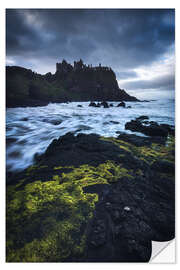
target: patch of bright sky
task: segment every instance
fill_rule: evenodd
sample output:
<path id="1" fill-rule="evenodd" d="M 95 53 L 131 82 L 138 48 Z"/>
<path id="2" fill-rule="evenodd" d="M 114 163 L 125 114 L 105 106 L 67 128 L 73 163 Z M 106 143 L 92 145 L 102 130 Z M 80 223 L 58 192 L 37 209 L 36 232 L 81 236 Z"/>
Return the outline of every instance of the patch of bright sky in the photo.
<path id="1" fill-rule="evenodd" d="M 140 66 L 130 71 L 132 71 L 136 72 L 137 76 L 138 77 L 133 78 L 129 78 L 121 80 L 118 80 L 118 83 L 121 89 L 124 88 L 131 95 L 133 95 L 140 99 L 152 99 L 152 97 L 155 99 L 163 98 L 166 99 L 168 98 L 173 99 L 175 98 L 175 89 L 169 89 L 170 91 L 165 90 L 163 91 L 156 89 L 152 87 L 151 89 L 143 89 L 139 88 L 138 90 L 136 89 L 132 89 L 132 88 L 128 90 L 128 87 L 126 87 L 128 82 L 143 81 L 148 81 L 146 82 L 153 81 L 158 80 L 158 79 L 163 77 L 165 78 L 170 75 L 173 77 L 175 76 L 175 55 L 174 50 L 175 52 L 174 45 L 169 48 L 169 49 L 158 61 L 154 61 L 151 65 L 145 66 Z"/>
<path id="2" fill-rule="evenodd" d="M 39 36 L 41 36 L 42 39 L 46 42 L 50 41 L 55 39 L 55 35 L 52 33 L 51 33 L 44 28 L 44 25 L 43 20 L 39 20 L 37 14 L 35 13 L 26 12 L 24 13 L 23 14 L 23 15 L 27 24 L 32 28 L 34 28 L 35 31 L 37 31 Z M 43 31 L 38 31 L 41 29 Z"/>
<path id="3" fill-rule="evenodd" d="M 41 28 L 43 26 L 43 22 L 42 20 L 38 20 L 38 18 L 36 14 L 37 13 L 33 13 L 26 11 L 28 12 L 23 12 L 22 14 L 24 17 L 26 23 L 32 27 L 33 26 L 35 28 Z"/>
<path id="4" fill-rule="evenodd" d="M 7 57 L 6 59 L 6 63 L 7 67 L 9 65 L 15 65 L 15 61 L 10 57 Z"/>
<path id="5" fill-rule="evenodd" d="M 147 66 L 143 66 L 133 69 L 134 73 L 135 71 L 137 75 L 137 77 L 133 78 L 129 78 L 122 80 L 118 80 L 119 85 L 123 87 L 123 85 L 124 85 L 128 82 L 143 80 L 147 80 L 147 81 L 156 79 L 159 77 L 165 76 L 171 74 L 173 75 L 175 72 L 175 60 L 174 49 L 172 46 L 169 51 L 162 56 L 159 60 L 152 63 L 151 65 Z"/>
<path id="6" fill-rule="evenodd" d="M 145 89 L 147 90 L 141 89 L 143 90 L 139 89 L 141 90 L 131 90 L 125 91 L 129 94 L 133 96 L 134 96 L 140 100 L 150 100 L 167 99 L 175 99 L 175 91 L 163 90 L 165 91 L 158 91 L 158 89 Z"/>
<path id="7" fill-rule="evenodd" d="M 26 62 L 25 60 L 24 62 L 24 56 L 21 57 L 17 56 L 19 57 L 13 56 L 15 57 L 6 57 L 6 65 L 9 66 L 13 65 L 23 67 L 29 69 L 30 69 L 35 72 L 42 74 L 47 74 L 45 73 L 50 72 L 54 73 L 55 71 L 55 64 L 53 59 L 47 57 L 40 60 L 34 57 L 28 57 Z M 48 62 L 48 66 L 47 64 Z"/>

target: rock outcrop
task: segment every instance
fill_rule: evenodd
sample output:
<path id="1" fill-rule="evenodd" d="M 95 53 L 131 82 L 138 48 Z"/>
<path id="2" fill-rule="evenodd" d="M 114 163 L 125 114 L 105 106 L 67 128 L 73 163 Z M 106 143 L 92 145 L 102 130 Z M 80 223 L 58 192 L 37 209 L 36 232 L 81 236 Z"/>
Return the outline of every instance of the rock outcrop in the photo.
<path id="1" fill-rule="evenodd" d="M 114 101 L 138 101 L 135 97 L 128 95 L 124 90 L 119 88 L 114 71 L 108 67 L 99 66 L 93 67 L 89 65 L 85 65 L 82 61 L 76 62 L 72 65 L 63 60 L 62 63 L 56 63 L 56 70 L 55 74 L 48 73 L 44 75 L 41 75 L 24 68 L 15 66 L 6 66 L 6 103 L 7 107 L 26 106 L 43 106 L 50 102 L 84 101 L 95 100 L 100 101 L 105 100 Z"/>
<path id="2" fill-rule="evenodd" d="M 7 262 L 14 262 L 140 262 L 148 262 L 151 256 L 152 245 L 150 241 L 167 241 L 174 238 L 175 232 L 174 155 L 174 138 L 170 136 L 167 144 L 164 136 L 161 140 L 155 136 L 146 138 L 133 135 L 120 134 L 118 138 L 104 138 L 94 134 L 87 135 L 81 134 L 74 136 L 71 132 L 51 142 L 44 154 L 36 157 L 35 164 L 19 174 L 11 175 L 8 180 L 7 193 Z"/>
<path id="3" fill-rule="evenodd" d="M 125 102 L 122 102 L 118 104 L 117 107 L 124 107 L 125 108 L 126 107 Z"/>
<path id="4" fill-rule="evenodd" d="M 175 131 L 174 126 L 173 126 L 166 124 L 158 124 L 157 122 L 153 121 L 143 121 L 149 118 L 146 116 L 141 116 L 132 121 L 126 123 L 125 125 L 125 129 L 128 130 L 134 131 L 135 132 L 139 132 L 144 134 L 148 136 L 153 136 L 166 137 L 169 135 L 167 134 L 175 135 Z"/>

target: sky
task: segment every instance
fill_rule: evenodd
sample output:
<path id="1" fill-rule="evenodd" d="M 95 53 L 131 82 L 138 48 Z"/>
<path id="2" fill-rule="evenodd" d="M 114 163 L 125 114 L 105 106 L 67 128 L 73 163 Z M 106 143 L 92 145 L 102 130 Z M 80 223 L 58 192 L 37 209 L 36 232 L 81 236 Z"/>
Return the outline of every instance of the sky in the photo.
<path id="1" fill-rule="evenodd" d="M 142 99 L 174 98 L 175 80 L 175 13 L 174 9 L 6 9 L 6 65 L 13 65 L 25 67 L 42 74 L 49 72 L 55 73 L 55 67 L 57 62 L 61 62 L 64 58 L 67 62 L 73 63 L 81 58 L 86 64 L 109 66 L 114 70 L 120 88 L 125 90 L 130 94 Z"/>

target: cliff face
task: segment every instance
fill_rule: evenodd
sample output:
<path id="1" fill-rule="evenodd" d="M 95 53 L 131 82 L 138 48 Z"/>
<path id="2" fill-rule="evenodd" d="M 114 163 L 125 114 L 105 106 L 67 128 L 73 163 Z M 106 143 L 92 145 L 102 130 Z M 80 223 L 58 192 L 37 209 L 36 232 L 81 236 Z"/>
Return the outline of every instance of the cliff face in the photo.
<path id="1" fill-rule="evenodd" d="M 49 102 L 80 101 L 98 100 L 121 101 L 137 101 L 136 98 L 129 95 L 123 90 L 119 88 L 114 71 L 108 67 L 103 67 L 100 65 L 96 67 L 91 67 L 93 66 L 83 64 L 82 60 L 76 62 L 72 65 L 63 60 L 62 63 L 56 63 L 56 70 L 55 74 L 48 73 L 44 75 L 37 74 L 28 69 L 23 68 L 21 67 L 11 66 L 6 67 L 6 103 L 8 107 L 15 106 L 25 106 L 42 105 Z"/>

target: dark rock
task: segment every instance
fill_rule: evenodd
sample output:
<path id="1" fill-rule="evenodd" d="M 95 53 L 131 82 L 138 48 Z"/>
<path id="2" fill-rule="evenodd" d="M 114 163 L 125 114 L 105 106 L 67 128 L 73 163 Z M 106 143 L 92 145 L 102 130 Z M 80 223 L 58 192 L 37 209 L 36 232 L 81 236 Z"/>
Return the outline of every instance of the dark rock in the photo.
<path id="1" fill-rule="evenodd" d="M 166 138 L 164 137 L 160 137 L 156 136 L 152 137 L 145 137 L 139 136 L 132 134 L 128 134 L 120 132 L 116 132 L 121 134 L 118 137 L 118 139 L 125 141 L 126 141 L 135 145 L 136 146 L 149 146 L 153 143 L 155 143 L 165 145 L 166 141 Z"/>
<path id="2" fill-rule="evenodd" d="M 98 247 L 104 245 L 106 242 L 106 225 L 104 221 L 105 220 L 98 219 L 97 220 L 93 220 L 92 228 L 90 236 L 88 240 L 90 245 L 93 247 Z"/>
<path id="3" fill-rule="evenodd" d="M 165 128 L 159 125 L 155 122 L 151 123 L 149 121 L 149 125 L 146 125 L 142 122 L 138 120 L 131 120 L 131 121 L 126 123 L 125 125 L 125 129 L 137 132 L 140 132 L 148 136 L 152 136 L 167 137 L 168 133 L 168 130 Z"/>
<path id="4" fill-rule="evenodd" d="M 151 123 L 148 121 L 142 121 L 143 124 L 148 125 Z"/>
<path id="5" fill-rule="evenodd" d="M 175 127 L 171 125 L 165 124 L 160 124 L 161 127 L 167 130 L 170 135 L 175 136 Z"/>
<path id="6" fill-rule="evenodd" d="M 97 166 L 102 163 L 108 160 L 113 160 L 116 162 L 126 161 L 126 167 L 130 168 L 138 166 L 142 166 L 141 162 L 131 154 L 125 150 L 117 146 L 111 142 L 102 140 L 100 136 L 93 134 L 85 135 L 87 134 L 79 134 L 75 137 L 73 133 L 68 133 L 58 139 L 53 140 L 51 144 L 48 147 L 45 153 L 38 157 L 39 162 L 45 163 L 44 165 L 52 166 L 56 166 L 57 163 L 62 166 L 79 166 L 83 164 L 87 164 Z"/>
<path id="7" fill-rule="evenodd" d="M 107 102 L 106 101 L 102 101 L 104 102 L 101 102 L 101 105 L 105 108 L 109 108 L 109 106 Z"/>
<path id="8" fill-rule="evenodd" d="M 54 120 L 56 119 L 52 120 L 48 119 L 43 119 L 43 122 L 49 123 L 54 125 L 58 125 L 62 123 L 62 121 L 60 120 Z"/>
<path id="9" fill-rule="evenodd" d="M 131 130 L 132 131 L 141 132 L 141 131 L 143 127 L 141 122 L 137 120 L 131 120 L 131 121 L 126 123 L 125 125 L 125 129 Z"/>
<path id="10" fill-rule="evenodd" d="M 168 131 L 167 130 L 163 128 L 158 125 L 154 125 L 150 124 L 152 125 L 146 127 L 143 131 L 144 134 L 150 136 L 158 136 L 167 137 L 168 133 Z"/>
<path id="11" fill-rule="evenodd" d="M 152 124 L 152 125 L 156 125 L 157 126 L 158 125 L 157 122 L 153 121 L 149 121 L 149 125 Z M 147 120 L 147 122 L 148 122 L 148 121 Z"/>
<path id="12" fill-rule="evenodd" d="M 113 107 L 114 105 L 112 103 L 108 106 L 110 107 Z"/>
<path id="13" fill-rule="evenodd" d="M 126 262 L 146 262 L 150 260 L 152 248 L 150 240 L 160 241 L 174 238 L 174 205 L 169 196 L 174 195 L 174 182 L 168 181 L 165 183 L 172 185 L 171 187 L 162 185 L 162 180 L 158 182 L 156 177 L 143 179 L 133 179 L 129 181 L 125 178 L 112 185 L 107 185 L 108 192 L 104 196 L 102 201 L 96 205 L 95 215 L 92 224 L 97 224 L 96 220 L 103 217 L 103 223 L 106 226 L 100 227 L 91 225 L 88 234 L 88 239 L 95 240 L 89 244 L 87 254 L 87 261 L 101 262 L 102 261 L 113 262 L 117 261 Z M 106 224 L 105 220 L 109 220 Z M 170 221 L 168 223 L 166 218 Z"/>
<path id="14" fill-rule="evenodd" d="M 84 107 L 81 105 L 77 105 L 77 107 Z"/>
<path id="15" fill-rule="evenodd" d="M 97 107 L 96 103 L 94 102 L 90 102 L 89 106 L 92 107 Z"/>
<path id="16" fill-rule="evenodd" d="M 20 120 L 24 121 L 28 121 L 28 119 L 29 118 L 25 117 Z"/>
<path id="17" fill-rule="evenodd" d="M 125 102 L 122 102 L 118 104 L 117 107 L 124 107 L 125 109 L 126 104 L 125 106 Z"/>
<path id="18" fill-rule="evenodd" d="M 164 173 L 175 173 L 175 164 L 172 162 L 171 162 L 164 160 L 160 160 L 153 162 L 153 164 L 151 166 L 152 169 L 156 171 L 156 170 L 161 172 Z"/>
<path id="19" fill-rule="evenodd" d="M 94 107 L 101 107 L 103 105 L 101 103 L 97 103 L 97 105 L 95 102 L 91 102 L 89 105 L 89 106 Z"/>
<path id="20" fill-rule="evenodd" d="M 110 202 L 107 202 L 106 201 L 105 206 L 107 210 L 111 210 L 111 209 L 112 206 Z"/>
<path id="21" fill-rule="evenodd" d="M 58 125 L 62 123 L 62 121 L 58 120 L 53 120 L 50 122 L 54 125 Z"/>
<path id="22" fill-rule="evenodd" d="M 116 223 L 120 222 L 121 220 L 122 222 L 122 217 L 121 212 L 119 208 L 120 207 L 115 207 L 117 208 L 114 207 L 112 208 L 111 208 L 110 212 L 112 220 Z"/>
<path id="23" fill-rule="evenodd" d="M 127 108 L 132 108 L 132 106 L 127 106 Z"/>
<path id="24" fill-rule="evenodd" d="M 116 121 L 111 120 L 110 123 L 116 124 L 120 124 L 118 123 L 120 122 Z"/>
<path id="25" fill-rule="evenodd" d="M 107 184 L 97 184 L 95 185 L 91 185 L 83 188 L 83 191 L 86 193 L 97 193 L 99 197 L 99 200 L 103 199 L 108 193 L 109 192 L 109 188 Z"/>
<path id="26" fill-rule="evenodd" d="M 82 257 L 67 258 L 67 261 L 98 262 L 147 262 L 150 260 L 152 249 L 151 241 L 168 241 L 174 238 L 175 232 L 175 210 L 174 189 L 175 185 L 174 176 L 174 164 L 166 160 L 161 160 L 155 161 L 151 164 L 145 162 L 139 157 L 127 150 L 122 148 L 110 141 L 103 140 L 101 137 L 95 134 L 80 134 L 76 136 L 72 133 L 68 133 L 58 139 L 53 140 L 43 155 L 39 155 L 37 165 L 42 165 L 30 175 L 26 175 L 27 171 L 16 175 L 17 179 L 23 179 L 23 185 L 28 184 L 39 179 L 44 179 L 41 181 L 52 181 L 52 176 L 55 174 L 54 167 L 57 166 L 56 174 L 68 173 L 73 170 L 73 166 L 77 168 L 84 164 L 97 167 L 98 165 L 112 161 L 117 165 L 121 164 L 130 174 L 133 169 L 132 178 L 118 176 L 115 182 L 106 184 L 101 184 L 91 185 L 83 187 L 83 193 L 97 193 L 99 200 L 96 202 L 93 217 L 89 220 L 87 225 L 82 224 L 81 230 L 86 232 L 86 242 L 85 251 Z M 139 146 L 145 145 L 150 146 L 152 142 L 165 140 L 165 137 L 154 137 L 148 138 L 123 133 L 119 135 L 118 139 Z M 80 202 L 81 214 L 87 206 Z M 79 239 L 80 232 L 76 232 L 74 237 Z M 12 178 L 14 184 L 16 180 L 14 175 L 7 176 Z M 142 171 L 141 175 L 135 174 L 138 169 Z M 113 173 L 113 169 L 107 169 L 107 173 Z M 82 218 L 87 219 L 88 212 Z M 104 176 L 105 169 L 102 173 L 102 178 Z M 61 166 L 67 166 L 65 169 Z M 22 184 L 18 187 L 22 188 Z M 67 216 L 69 214 L 67 209 Z"/>
<path id="27" fill-rule="evenodd" d="M 135 119 L 141 121 L 144 120 L 148 120 L 150 118 L 147 116 L 143 115 L 138 117 Z"/>

